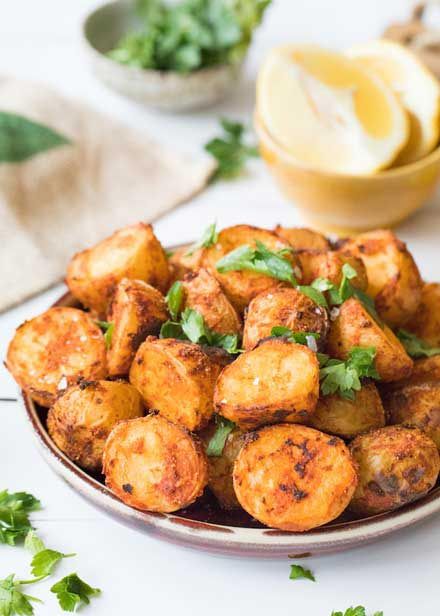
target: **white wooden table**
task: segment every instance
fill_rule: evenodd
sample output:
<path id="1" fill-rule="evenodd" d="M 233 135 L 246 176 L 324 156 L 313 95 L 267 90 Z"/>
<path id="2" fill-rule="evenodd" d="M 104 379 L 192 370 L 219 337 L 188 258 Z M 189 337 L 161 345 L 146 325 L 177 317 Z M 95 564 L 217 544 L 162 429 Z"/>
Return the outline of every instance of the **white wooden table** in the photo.
<path id="1" fill-rule="evenodd" d="M 79 555 L 58 567 L 57 578 L 76 570 L 88 582 L 103 589 L 103 594 L 84 612 L 97 616 L 128 616 L 153 613 L 188 616 L 280 613 L 301 616 L 327 616 L 332 610 L 362 604 L 371 611 L 384 610 L 385 616 L 406 616 L 439 612 L 440 517 L 373 545 L 338 555 L 310 558 L 306 564 L 314 570 L 318 582 L 288 581 L 289 561 L 267 562 L 221 558 L 165 544 L 117 524 L 87 504 L 49 470 L 37 453 L 23 414 L 16 402 L 0 403 L 0 488 L 31 491 L 43 501 L 44 509 L 34 515 L 35 524 L 50 547 Z M 385 24 L 406 14 L 411 3 L 404 0 L 333 0 L 275 0 L 263 29 L 258 34 L 243 82 L 231 98 L 216 109 L 183 116 L 162 116 L 148 112 L 110 93 L 90 76 L 82 58 L 79 31 L 79 21 L 92 3 L 88 0 L 38 0 L 16 0 L 2 3 L 0 26 L 0 74 L 4 72 L 49 82 L 65 92 L 77 96 L 178 147 L 197 150 L 215 131 L 219 114 L 250 120 L 253 103 L 253 81 L 259 60 L 273 43 L 291 40 L 314 41 L 331 46 L 343 46 L 379 35 Z M 279 196 L 260 162 L 255 162 L 244 179 L 210 188 L 192 203 L 163 218 L 155 227 L 162 242 L 170 244 L 194 238 L 205 225 L 217 218 L 219 225 L 243 222 L 272 226 L 277 222 L 288 224 L 301 223 L 294 209 Z M 402 238 L 408 241 L 426 279 L 440 279 L 440 205 L 433 203 L 398 229 Z M 19 322 L 44 310 L 63 290 L 62 285 L 0 317 L 0 356 L 4 357 L 7 343 Z M 23 549 L 0 546 L 0 579 L 13 572 L 27 577 L 29 558 Z M 32 589 L 33 593 L 46 599 L 45 606 L 37 606 L 35 613 L 50 616 L 61 613 L 54 597 L 48 590 L 52 579 Z M 16 387 L 2 366 L 0 370 L 0 397 L 17 397 Z"/>

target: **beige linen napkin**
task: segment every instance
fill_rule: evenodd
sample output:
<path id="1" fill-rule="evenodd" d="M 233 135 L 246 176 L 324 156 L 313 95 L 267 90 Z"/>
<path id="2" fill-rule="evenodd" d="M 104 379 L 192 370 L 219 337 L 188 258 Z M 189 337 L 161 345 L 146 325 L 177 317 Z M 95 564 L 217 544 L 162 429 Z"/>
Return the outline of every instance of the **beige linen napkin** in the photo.
<path id="1" fill-rule="evenodd" d="M 151 222 L 177 205 L 189 199 L 206 185 L 214 165 L 210 159 L 203 157 L 193 160 L 161 146 L 142 133 L 126 127 L 80 103 L 65 98 L 43 85 L 27 83 L 11 78 L 0 79 L 0 110 L 16 113 L 46 125 L 71 140 L 72 144 L 55 148 L 20 163 L 0 164 L 0 263 L 1 277 L 0 312 L 62 279 L 67 262 L 73 253 L 98 241 L 118 228 L 141 220 Z"/>

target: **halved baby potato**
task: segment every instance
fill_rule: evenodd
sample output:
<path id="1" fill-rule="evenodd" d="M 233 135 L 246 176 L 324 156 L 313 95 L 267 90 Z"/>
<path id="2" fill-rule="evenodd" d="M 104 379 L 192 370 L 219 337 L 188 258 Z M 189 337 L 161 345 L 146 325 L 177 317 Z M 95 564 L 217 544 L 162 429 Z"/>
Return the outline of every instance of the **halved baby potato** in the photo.
<path id="1" fill-rule="evenodd" d="M 353 347 L 372 347 L 376 348 L 375 366 L 382 381 L 396 381 L 408 377 L 411 373 L 413 366 L 413 362 L 398 339 L 390 329 L 384 324 L 382 328 L 369 313 L 358 299 L 350 298 L 341 305 L 337 316 L 331 324 L 327 344 L 327 352 L 333 357 L 345 360 Z"/>
<path id="2" fill-rule="evenodd" d="M 174 282 L 178 280 L 182 280 L 186 275 L 198 270 L 202 265 L 203 249 L 199 248 L 192 250 L 190 246 L 182 246 L 184 247 L 177 248 L 171 255 L 168 260 L 170 270 L 171 282 Z"/>
<path id="3" fill-rule="evenodd" d="M 110 375 L 124 375 L 128 373 L 135 354 L 142 341 L 149 335 L 158 334 L 162 323 L 169 318 L 164 296 L 156 289 L 143 281 L 124 278 L 117 286 L 110 307 L 107 317 L 107 321 L 113 324 L 111 340 L 107 353 L 107 362 Z"/>
<path id="4" fill-rule="evenodd" d="M 234 466 L 233 479 L 235 492 L 242 507 L 252 516 L 267 526 L 297 532 L 303 532 L 324 524 L 338 517 L 349 504 L 357 484 L 357 475 L 356 468 L 348 449 L 341 439 L 323 433 L 305 426 L 288 424 L 281 424 L 263 428 L 254 433 L 241 448 Z"/>
<path id="5" fill-rule="evenodd" d="M 362 290 L 366 289 L 368 284 L 366 271 L 365 267 L 360 259 L 351 255 L 346 255 L 331 251 L 325 252 L 307 250 L 298 252 L 297 256 L 303 273 L 302 284 L 308 285 L 318 278 L 324 278 L 338 286 L 341 284 L 343 274 L 342 269 L 346 262 L 357 272 L 357 276 L 350 280 L 352 285 Z"/>
<path id="6" fill-rule="evenodd" d="M 422 288 L 421 301 L 416 312 L 407 324 L 405 324 L 405 329 L 413 333 L 423 340 L 431 346 L 436 347 L 440 346 L 440 283 L 425 283 Z"/>
<path id="7" fill-rule="evenodd" d="M 89 315 L 78 309 L 67 307 L 53 307 L 42 314 L 22 324 L 17 330 L 8 348 L 5 365 L 21 388 L 27 392 L 40 406 L 49 407 L 55 402 L 56 397 L 70 385 L 78 383 L 81 379 L 90 380 L 102 379 L 107 375 L 105 342 L 102 332 Z"/>
<path id="8" fill-rule="evenodd" d="M 170 276 L 168 262 L 164 250 L 154 234 L 151 225 L 140 223 L 119 230 L 93 247 L 76 254 L 70 262 L 67 270 L 66 283 L 74 296 L 86 307 L 96 312 L 99 316 L 104 317 L 116 286 L 123 278 L 143 280 L 163 292 L 167 290 Z"/>
<path id="9" fill-rule="evenodd" d="M 261 425 L 283 421 L 291 422 L 304 421 L 313 411 L 316 405 L 319 393 L 319 364 L 315 353 L 305 346 L 290 342 L 282 338 L 272 338 L 262 342 L 256 349 L 242 353 L 232 364 L 223 369 L 217 381 L 214 396 L 216 412 L 237 424 L 243 429 L 251 429 Z"/>
<path id="10" fill-rule="evenodd" d="M 138 349 L 130 370 L 130 382 L 138 389 L 148 409 L 156 410 L 171 421 L 182 425 L 191 431 L 199 430 L 207 424 L 213 413 L 213 395 L 215 383 L 221 368 L 219 363 L 206 354 L 199 345 L 180 340 L 149 337 Z"/>
<path id="11" fill-rule="evenodd" d="M 423 285 L 418 268 L 404 242 L 400 241 L 390 230 L 376 230 L 362 234 L 343 243 L 340 253 L 353 255 L 362 259 L 366 267 L 368 279 L 368 287 L 367 291 L 375 300 L 377 310 L 385 322 L 391 327 L 401 327 L 415 315 L 421 301 Z"/>
<path id="12" fill-rule="evenodd" d="M 329 328 L 329 318 L 325 308 L 317 305 L 314 301 L 294 288 L 285 287 L 262 293 L 255 297 L 249 305 L 246 316 L 243 339 L 243 346 L 246 351 L 255 347 L 260 340 L 271 336 L 272 327 L 283 326 L 289 328 L 294 332 L 313 332 L 319 334 L 318 345 L 322 347 L 325 342 Z"/>
<path id="13" fill-rule="evenodd" d="M 47 418 L 47 425 L 50 436 L 58 447 L 71 459 L 87 470 L 94 472 L 100 472 L 102 468 L 102 456 L 106 440 L 110 432 L 119 421 L 141 417 L 144 413 L 141 396 L 135 388 L 125 381 L 83 381 L 78 385 L 70 387 L 55 403 L 50 409 Z"/>
<path id="14" fill-rule="evenodd" d="M 103 469 L 107 486 L 126 504 L 141 510 L 161 512 L 172 512 L 187 506 L 194 502 L 202 493 L 208 481 L 208 469 L 206 456 L 198 439 L 183 428 L 156 414 L 151 414 L 147 416 L 119 423 L 112 431 L 106 443 L 103 458 Z"/>
<path id="15" fill-rule="evenodd" d="M 280 237 L 288 241 L 291 246 L 297 251 L 308 250 L 312 250 L 327 251 L 331 249 L 330 244 L 327 238 L 319 232 L 306 228 L 300 228 L 284 227 L 277 225 L 273 231 Z"/>

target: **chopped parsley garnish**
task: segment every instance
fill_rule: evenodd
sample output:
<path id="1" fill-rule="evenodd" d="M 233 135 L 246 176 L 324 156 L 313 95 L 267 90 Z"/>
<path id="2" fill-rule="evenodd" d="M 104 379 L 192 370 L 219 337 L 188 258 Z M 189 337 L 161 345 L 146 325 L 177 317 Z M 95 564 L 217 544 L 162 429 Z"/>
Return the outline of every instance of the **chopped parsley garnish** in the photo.
<path id="1" fill-rule="evenodd" d="M 300 344 L 308 346 L 312 350 L 316 352 L 317 350 L 316 341 L 319 340 L 320 336 L 317 332 L 295 332 L 289 328 L 282 326 L 274 326 L 271 331 L 271 336 L 276 337 L 282 337 L 286 339 L 290 342 L 294 342 Z"/>
<path id="2" fill-rule="evenodd" d="M 257 240 L 255 248 L 245 245 L 240 246 L 227 254 L 216 263 L 216 269 L 221 273 L 244 270 L 258 273 L 296 285 L 296 278 L 295 280 L 292 263 L 285 257 L 292 252 L 290 249 L 284 249 L 275 252 L 268 249 L 261 241 Z"/>
<path id="3" fill-rule="evenodd" d="M 104 335 L 104 339 L 107 350 L 110 346 L 114 329 L 114 323 L 105 321 L 96 321 L 97 324 L 101 329 Z"/>
<path id="4" fill-rule="evenodd" d="M 332 359 L 322 355 L 321 360 L 320 378 L 321 382 L 321 391 L 322 395 L 329 395 L 337 393 L 342 397 L 350 400 L 354 400 L 355 392 L 361 390 L 361 378 L 366 377 L 373 378 L 379 380 L 380 378 L 374 365 L 374 361 L 376 354 L 376 349 L 373 347 L 353 347 L 350 352 L 347 360 Z"/>
<path id="5" fill-rule="evenodd" d="M 180 312 L 181 307 L 183 300 L 183 287 L 182 282 L 176 281 L 171 287 L 168 292 L 165 298 L 168 306 L 168 309 L 173 320 L 177 319 Z"/>
<path id="6" fill-rule="evenodd" d="M 82 605 L 90 604 L 90 597 L 96 596 L 100 594 L 101 590 L 90 586 L 78 577 L 77 573 L 72 573 L 62 579 L 51 587 L 50 591 L 56 595 L 60 606 L 64 611 L 73 612 Z"/>
<path id="7" fill-rule="evenodd" d="M 0 543 L 5 543 L 12 546 L 18 541 L 23 540 L 32 528 L 29 518 L 30 513 L 39 509 L 41 505 L 39 501 L 32 495 L 24 492 L 9 493 L 7 489 L 0 493 Z"/>
<path id="8" fill-rule="evenodd" d="M 415 335 L 403 329 L 398 329 L 397 336 L 408 354 L 409 355 L 414 358 L 429 357 L 440 354 L 440 347 L 432 347 Z"/>
<path id="9" fill-rule="evenodd" d="M 195 243 L 185 255 L 186 256 L 190 256 L 197 250 L 201 248 L 209 248 L 217 242 L 218 237 L 218 233 L 216 229 L 216 223 L 211 223 L 204 231 L 199 241 Z"/>
<path id="10" fill-rule="evenodd" d="M 31 584 L 39 581 L 39 579 L 22 581 L 18 580 L 15 580 L 15 574 L 11 574 L 4 579 L 0 581 L 0 616 L 31 616 L 35 613 L 31 602 L 37 602 L 41 603 L 41 600 L 35 597 L 23 593 L 21 587 L 26 584 Z"/>
<path id="11" fill-rule="evenodd" d="M 351 607 L 344 611 L 346 612 L 337 611 L 333 611 L 331 615 L 332 616 L 367 616 L 366 609 L 362 606 L 358 606 L 356 607 Z M 383 611 L 378 611 L 373 614 L 373 616 L 383 616 Z"/>
<path id="12" fill-rule="evenodd" d="M 206 454 L 210 457 L 217 457 L 221 456 L 228 437 L 235 427 L 235 423 L 217 414 L 215 417 L 216 426 L 216 430 L 210 440 L 206 449 Z"/>
<path id="13" fill-rule="evenodd" d="M 315 582 L 316 580 L 311 570 L 305 568 L 300 565 L 296 564 L 292 564 L 290 574 L 288 578 L 292 580 L 303 579 L 307 579 Z"/>
<path id="14" fill-rule="evenodd" d="M 217 162 L 217 168 L 212 178 L 213 181 L 221 179 L 232 179 L 238 176 L 242 171 L 248 159 L 259 156 L 259 152 L 257 147 L 253 145 L 247 145 L 244 141 L 245 128 L 243 124 L 231 121 L 223 118 L 220 122 L 224 132 L 223 136 L 214 138 L 205 145 L 205 150 L 213 156 Z"/>

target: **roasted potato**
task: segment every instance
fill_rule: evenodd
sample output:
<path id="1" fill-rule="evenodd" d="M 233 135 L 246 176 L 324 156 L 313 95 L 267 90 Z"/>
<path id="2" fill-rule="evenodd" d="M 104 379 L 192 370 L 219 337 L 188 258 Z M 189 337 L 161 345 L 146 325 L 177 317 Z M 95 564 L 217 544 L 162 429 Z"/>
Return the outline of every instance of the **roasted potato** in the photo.
<path id="1" fill-rule="evenodd" d="M 385 415 L 380 396 L 375 385 L 370 382 L 364 382 L 361 389 L 355 393 L 355 397 L 353 401 L 343 398 L 337 394 L 320 397 L 315 410 L 307 422 L 308 425 L 324 432 L 342 437 L 346 439 L 351 439 L 360 434 L 370 430 L 380 428 L 385 425 Z"/>
<path id="2" fill-rule="evenodd" d="M 144 413 L 141 396 L 135 388 L 125 381 L 83 381 L 78 385 L 70 387 L 55 403 L 50 409 L 47 418 L 47 426 L 50 436 L 58 447 L 71 459 L 87 470 L 99 473 L 102 469 L 102 458 L 105 442 L 110 432 L 119 421 L 141 417 Z"/>
<path id="3" fill-rule="evenodd" d="M 319 393 L 319 367 L 316 354 L 305 346 L 290 342 L 282 338 L 270 338 L 254 349 L 243 353 L 230 365 L 223 369 L 217 381 L 214 396 L 214 401 L 217 412 L 237 424 L 243 429 L 250 429 L 266 424 L 282 421 L 293 422 L 305 420 L 315 408 Z"/>
<path id="4" fill-rule="evenodd" d="M 354 255 L 362 259 L 366 267 L 368 279 L 368 287 L 367 291 L 375 300 L 377 310 L 385 322 L 391 327 L 401 327 L 415 315 L 421 300 L 423 284 L 417 267 L 405 244 L 396 237 L 390 230 L 377 230 L 362 234 L 344 243 L 341 249 L 341 253 Z"/>
<path id="5" fill-rule="evenodd" d="M 116 286 L 124 278 L 143 280 L 163 292 L 167 290 L 170 276 L 168 262 L 165 252 L 154 234 L 151 226 L 143 223 L 138 223 L 115 232 L 114 234 L 91 248 L 76 254 L 72 259 L 67 270 L 66 283 L 74 296 L 86 307 L 94 311 L 97 315 L 105 317 L 108 307 Z"/>
<path id="6" fill-rule="evenodd" d="M 171 255 L 168 260 L 170 271 L 171 282 L 183 279 L 188 274 L 199 269 L 202 265 L 203 249 L 199 248 L 192 251 L 190 246 L 185 246 L 175 250 Z"/>
<path id="7" fill-rule="evenodd" d="M 288 228 L 277 225 L 273 231 L 280 237 L 288 241 L 291 246 L 297 251 L 306 250 L 313 250 L 326 251 L 330 250 L 330 244 L 326 237 L 320 233 L 307 228 Z"/>
<path id="8" fill-rule="evenodd" d="M 158 334 L 162 323 L 168 319 L 168 312 L 164 297 L 157 289 L 142 281 L 124 278 L 117 286 L 110 307 L 107 317 L 107 321 L 113 324 L 111 340 L 107 353 L 107 362 L 110 375 L 124 375 L 128 373 L 136 351 L 147 335 Z"/>
<path id="9" fill-rule="evenodd" d="M 103 458 L 103 471 L 105 475 L 106 483 L 121 500 L 128 505 L 143 510 L 163 512 L 172 512 L 192 504 L 202 493 L 208 481 L 208 467 L 206 457 L 201 444 L 198 439 L 190 434 L 183 428 L 156 414 L 151 414 L 147 416 L 119 423 L 112 431 L 106 443 Z"/>
<path id="10" fill-rule="evenodd" d="M 308 297 L 293 288 L 282 288 L 262 293 L 255 297 L 249 305 L 246 316 L 243 339 L 243 347 L 247 350 L 254 348 L 259 341 L 271 335 L 271 331 L 274 326 L 282 326 L 290 328 L 293 332 L 314 332 L 320 335 L 317 343 L 320 348 L 325 342 L 329 328 L 329 321 L 326 309 L 318 305 Z"/>
<path id="11" fill-rule="evenodd" d="M 185 299 L 185 306 L 193 309 L 200 313 L 203 317 L 206 325 L 212 330 L 220 334 L 239 334 L 242 329 L 241 320 L 236 311 L 223 292 L 219 283 L 207 270 L 202 268 L 196 272 L 190 273 L 185 276 L 183 284 Z"/>
<path id="12" fill-rule="evenodd" d="M 282 424 L 263 428 L 253 434 L 242 447 L 234 464 L 233 479 L 235 492 L 241 505 L 248 513 L 261 522 L 271 527 L 298 532 L 302 532 L 327 523 L 339 516 L 349 504 L 357 483 L 356 467 L 346 446 L 338 437 L 330 436 L 306 426 L 287 424 Z"/>
<path id="13" fill-rule="evenodd" d="M 105 344 L 102 332 L 89 315 L 78 309 L 67 307 L 53 307 L 42 314 L 24 323 L 17 329 L 14 337 L 9 345 L 5 365 L 21 388 L 27 392 L 40 406 L 49 407 L 54 403 L 57 396 L 70 385 L 78 383 L 81 379 L 92 380 L 105 378 L 107 373 Z"/>
<path id="14" fill-rule="evenodd" d="M 302 284 L 308 285 L 318 278 L 324 278 L 329 280 L 333 283 L 338 286 L 341 282 L 343 274 L 342 269 L 346 262 L 357 271 L 357 276 L 350 280 L 352 285 L 362 290 L 366 289 L 368 284 L 366 270 L 364 265 L 361 259 L 348 254 L 347 255 L 336 252 L 329 251 L 325 252 L 307 250 L 298 252 L 297 257 L 300 264 L 303 275 Z"/>
<path id="15" fill-rule="evenodd" d="M 254 247 L 256 240 L 261 241 L 269 250 L 276 251 L 284 249 L 291 249 L 290 244 L 270 231 L 246 225 L 236 225 L 222 230 L 218 235 L 218 240 L 216 244 L 204 250 L 203 265 L 219 282 L 229 300 L 240 315 L 253 298 L 259 293 L 287 285 L 278 280 L 265 275 L 249 271 L 232 271 L 221 274 L 216 268 L 217 262 L 227 254 L 240 246 L 247 245 Z M 298 266 L 295 256 L 292 254 L 286 257 L 292 264 L 296 277 L 301 280 L 301 271 Z"/>
<path id="16" fill-rule="evenodd" d="M 411 319 L 404 328 L 413 333 L 433 347 L 440 347 L 440 283 L 425 283 L 422 288 L 421 301 L 416 312 Z"/>
<path id="17" fill-rule="evenodd" d="M 435 443 L 426 435 L 418 429 L 398 426 L 388 426 L 356 437 L 350 446 L 351 453 L 359 468 L 359 482 L 349 508 L 359 516 L 368 516 L 395 509 L 422 497 L 435 485 L 440 468 L 440 459 Z"/>
<path id="18" fill-rule="evenodd" d="M 192 431 L 199 430 L 207 424 L 213 413 L 213 395 L 215 383 L 221 368 L 219 363 L 206 354 L 199 345 L 180 340 L 149 337 L 138 349 L 130 370 L 130 381 L 140 392 L 147 407 L 158 411 L 170 420 L 181 425 Z"/>
<path id="19" fill-rule="evenodd" d="M 354 298 L 350 298 L 341 305 L 337 316 L 331 324 L 327 344 L 327 351 L 331 356 L 342 359 L 346 359 L 351 349 L 356 346 L 365 347 L 374 347 L 376 351 L 375 365 L 382 381 L 396 381 L 408 377 L 411 373 L 413 366 L 413 362 L 400 342 L 389 328 L 385 324 L 382 328 L 367 311 L 360 301 Z"/>

